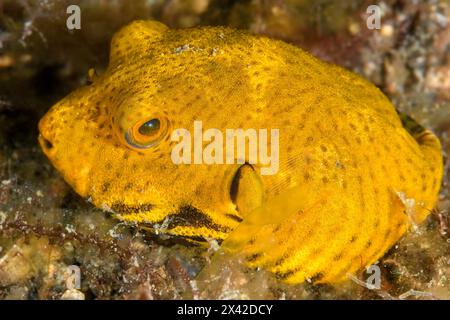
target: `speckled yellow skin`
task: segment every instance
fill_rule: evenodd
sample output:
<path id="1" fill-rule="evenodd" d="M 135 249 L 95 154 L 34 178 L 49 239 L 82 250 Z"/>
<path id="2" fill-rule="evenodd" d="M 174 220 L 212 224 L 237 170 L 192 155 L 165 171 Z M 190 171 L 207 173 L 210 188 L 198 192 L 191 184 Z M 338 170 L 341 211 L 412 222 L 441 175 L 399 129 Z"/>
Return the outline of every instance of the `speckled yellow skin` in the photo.
<path id="1" fill-rule="evenodd" d="M 120 219 L 138 222 L 154 231 L 200 241 L 207 238 L 224 239 L 240 224 L 250 226 L 249 241 L 239 245 L 239 251 L 247 257 L 250 265 L 265 267 L 289 283 L 298 283 L 308 279 L 318 282 L 337 282 L 380 258 L 404 233 L 411 224 L 423 221 L 435 204 L 442 176 L 442 160 L 439 140 L 427 130 L 412 136 L 403 126 L 392 104 L 375 86 L 354 74 L 343 69 L 320 61 L 300 49 L 285 43 L 226 28 L 202 28 L 171 30 L 156 21 L 137 21 L 119 31 L 112 40 L 109 68 L 103 74 L 94 78 L 92 84 L 80 88 L 53 106 L 40 122 L 40 141 L 44 152 L 70 185 L 83 197 L 88 197 L 94 205 L 111 211 Z M 174 165 L 169 155 L 175 143 L 169 140 L 173 128 L 192 129 L 194 120 L 203 120 L 203 128 L 280 128 L 280 171 L 272 176 L 257 176 L 258 170 L 242 170 L 237 198 L 232 201 L 229 190 L 240 165 Z M 154 118 L 165 119 L 170 130 L 156 146 L 140 150 L 129 146 L 123 137 L 127 129 Z M 254 213 L 250 213 L 261 201 L 267 203 Z M 405 206 L 405 198 L 414 199 L 414 205 Z"/>

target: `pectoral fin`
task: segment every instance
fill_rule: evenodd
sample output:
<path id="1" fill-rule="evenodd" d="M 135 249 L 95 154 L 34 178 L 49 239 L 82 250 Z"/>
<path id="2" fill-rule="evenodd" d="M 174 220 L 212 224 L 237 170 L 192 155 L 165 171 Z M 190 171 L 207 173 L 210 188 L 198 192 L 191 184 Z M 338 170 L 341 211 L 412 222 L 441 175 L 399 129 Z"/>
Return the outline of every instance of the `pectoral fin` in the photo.
<path id="1" fill-rule="evenodd" d="M 230 196 L 238 211 L 244 218 L 248 213 L 262 205 L 264 200 L 264 187 L 260 176 L 251 165 L 247 164 L 241 166 L 235 175 L 230 190 Z"/>

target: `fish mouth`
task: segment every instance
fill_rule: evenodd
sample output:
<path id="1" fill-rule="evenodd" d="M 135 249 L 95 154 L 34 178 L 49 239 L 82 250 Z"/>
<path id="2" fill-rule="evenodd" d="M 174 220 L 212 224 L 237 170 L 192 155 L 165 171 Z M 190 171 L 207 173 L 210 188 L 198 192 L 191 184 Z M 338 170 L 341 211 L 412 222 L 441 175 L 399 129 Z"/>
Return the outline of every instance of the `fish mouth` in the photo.
<path id="1" fill-rule="evenodd" d="M 38 141 L 45 154 L 47 154 L 52 150 L 54 146 L 52 142 L 41 133 L 40 133 L 38 137 Z"/>
<path id="2" fill-rule="evenodd" d="M 38 126 L 38 130 L 39 134 L 38 137 L 38 141 L 41 146 L 42 149 L 46 154 L 51 151 L 54 147 L 54 143 L 53 143 L 51 138 L 49 136 L 48 138 L 49 128 L 48 113 L 39 121 Z"/>

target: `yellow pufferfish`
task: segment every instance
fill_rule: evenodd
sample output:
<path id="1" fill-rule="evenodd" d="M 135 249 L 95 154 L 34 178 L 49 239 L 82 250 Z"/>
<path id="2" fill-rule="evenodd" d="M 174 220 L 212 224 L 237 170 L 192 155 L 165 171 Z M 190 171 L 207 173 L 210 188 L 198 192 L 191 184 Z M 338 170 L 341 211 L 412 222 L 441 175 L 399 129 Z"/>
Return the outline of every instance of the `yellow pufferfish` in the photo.
<path id="1" fill-rule="evenodd" d="M 91 83 L 74 91 L 51 108 L 39 123 L 40 143 L 46 155 L 68 183 L 82 196 L 90 199 L 95 206 L 105 209 L 121 220 L 138 222 L 143 228 L 205 244 L 211 239 L 224 240 L 224 248 L 244 255 L 250 267 L 263 267 L 290 284 L 308 280 L 318 283 L 336 283 L 376 261 L 413 225 L 423 221 L 436 203 L 443 173 L 440 142 L 434 135 L 405 117 L 400 117 L 391 103 L 373 84 L 342 68 L 321 61 L 297 47 L 275 40 L 224 27 L 205 27 L 176 30 L 154 21 L 135 21 L 115 34 L 112 40 L 109 66 L 104 73 L 93 78 Z M 204 128 L 279 129 L 279 171 L 273 175 L 260 175 L 261 164 L 174 164 L 170 154 L 177 142 L 170 138 L 174 128 L 192 129 L 195 120 L 202 121 Z"/>

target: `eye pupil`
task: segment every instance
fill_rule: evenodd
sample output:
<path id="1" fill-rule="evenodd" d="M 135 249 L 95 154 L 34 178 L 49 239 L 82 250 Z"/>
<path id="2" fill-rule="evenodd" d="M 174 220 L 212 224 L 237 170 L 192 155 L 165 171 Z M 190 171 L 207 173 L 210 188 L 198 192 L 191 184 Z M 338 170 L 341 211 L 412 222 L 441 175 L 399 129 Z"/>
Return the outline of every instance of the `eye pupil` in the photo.
<path id="1" fill-rule="evenodd" d="M 169 122 L 166 118 L 162 117 L 163 118 L 154 118 L 148 121 L 144 122 L 139 122 L 134 125 L 127 130 L 124 135 L 124 138 L 126 142 L 130 147 L 140 149 L 148 149 L 158 144 L 166 137 L 168 130 L 169 126 Z"/>
<path id="2" fill-rule="evenodd" d="M 147 136 L 151 136 L 158 132 L 160 129 L 160 123 L 159 119 L 153 119 L 151 120 L 150 120 L 141 125 L 138 130 L 140 134 Z"/>

